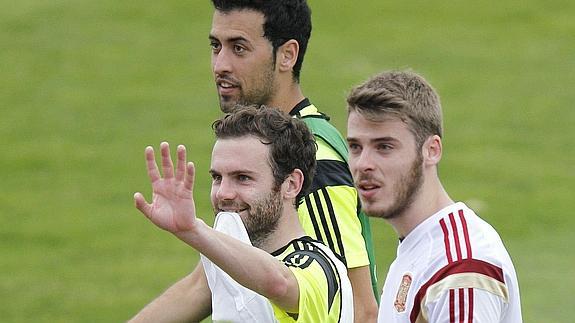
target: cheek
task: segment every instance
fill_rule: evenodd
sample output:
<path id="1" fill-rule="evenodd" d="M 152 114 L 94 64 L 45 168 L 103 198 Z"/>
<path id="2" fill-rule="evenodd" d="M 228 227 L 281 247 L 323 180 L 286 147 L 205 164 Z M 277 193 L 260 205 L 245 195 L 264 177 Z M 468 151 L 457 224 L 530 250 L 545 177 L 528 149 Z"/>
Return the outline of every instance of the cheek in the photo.
<path id="1" fill-rule="evenodd" d="M 255 202 L 259 201 L 265 194 L 260 193 L 258 194 L 253 193 L 255 192 L 251 192 L 247 191 L 249 192 L 243 192 L 239 194 L 238 195 L 238 199 L 242 201 L 250 206 L 253 206 Z"/>
<path id="2" fill-rule="evenodd" d="M 356 170 L 355 167 L 355 159 L 357 158 L 350 156 L 348 158 L 348 165 L 350 170 L 352 174 L 354 174 Z"/>
<path id="3" fill-rule="evenodd" d="M 400 156 L 395 156 L 392 158 L 382 159 L 378 161 L 378 164 L 383 171 L 385 173 L 389 175 L 397 177 L 397 175 L 403 173 L 405 169 L 409 169 L 410 159 Z"/>
<path id="4" fill-rule="evenodd" d="M 402 180 L 409 172 L 409 165 L 405 164 L 406 165 L 396 165 L 393 167 L 391 167 L 387 170 L 388 178 L 394 186 L 397 186 Z"/>
<path id="5" fill-rule="evenodd" d="M 216 195 L 217 189 L 212 185 L 210 193 L 210 201 L 213 203 L 211 204 L 215 204 L 216 199 Z"/>

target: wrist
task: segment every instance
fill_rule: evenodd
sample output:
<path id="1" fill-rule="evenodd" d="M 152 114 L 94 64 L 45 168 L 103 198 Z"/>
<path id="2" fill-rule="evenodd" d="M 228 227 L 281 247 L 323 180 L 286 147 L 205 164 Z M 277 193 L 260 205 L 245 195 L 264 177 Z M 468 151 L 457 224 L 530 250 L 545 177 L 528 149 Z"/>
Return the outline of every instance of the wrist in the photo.
<path id="1" fill-rule="evenodd" d="M 189 245 L 197 249 L 196 247 L 200 242 L 206 231 L 208 227 L 202 219 L 196 218 L 194 221 L 194 225 L 188 230 L 176 232 L 174 234 L 176 237 Z"/>

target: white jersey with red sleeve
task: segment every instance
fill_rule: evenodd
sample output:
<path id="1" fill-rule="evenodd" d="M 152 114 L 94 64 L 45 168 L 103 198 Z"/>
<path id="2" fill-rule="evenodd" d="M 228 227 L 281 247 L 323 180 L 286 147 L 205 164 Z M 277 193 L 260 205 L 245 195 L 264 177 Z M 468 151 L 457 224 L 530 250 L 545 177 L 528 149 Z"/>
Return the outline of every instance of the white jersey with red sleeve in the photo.
<path id="1" fill-rule="evenodd" d="M 489 323 L 500 322 L 513 323 L 522 321 L 518 282 L 512 261 L 498 234 L 493 227 L 479 217 L 463 203 L 458 202 L 443 209 L 420 224 L 399 244 L 396 258 L 390 267 L 384 286 L 380 303 L 378 323 L 402 322 Z"/>

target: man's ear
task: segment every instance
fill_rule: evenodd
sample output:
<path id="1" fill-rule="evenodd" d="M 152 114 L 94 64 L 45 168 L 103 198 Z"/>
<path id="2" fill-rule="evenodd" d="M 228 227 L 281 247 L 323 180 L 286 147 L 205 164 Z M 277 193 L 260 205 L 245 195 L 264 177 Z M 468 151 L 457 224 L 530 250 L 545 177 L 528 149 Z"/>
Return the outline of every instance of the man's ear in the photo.
<path id="1" fill-rule="evenodd" d="M 429 165 L 436 165 L 440 162 L 442 155 L 442 143 L 441 138 L 437 134 L 432 136 L 428 137 L 424 144 L 422 148 L 423 160 L 424 164 Z"/>
<path id="2" fill-rule="evenodd" d="M 283 182 L 282 187 L 283 196 L 287 199 L 295 199 L 300 192 L 302 188 L 304 180 L 304 175 L 300 169 L 294 169 Z"/>
<path id="3" fill-rule="evenodd" d="M 290 39 L 280 46 L 277 51 L 276 56 L 276 63 L 280 71 L 285 72 L 292 72 L 293 68 L 296 63 L 299 51 L 299 44 L 295 39 Z"/>

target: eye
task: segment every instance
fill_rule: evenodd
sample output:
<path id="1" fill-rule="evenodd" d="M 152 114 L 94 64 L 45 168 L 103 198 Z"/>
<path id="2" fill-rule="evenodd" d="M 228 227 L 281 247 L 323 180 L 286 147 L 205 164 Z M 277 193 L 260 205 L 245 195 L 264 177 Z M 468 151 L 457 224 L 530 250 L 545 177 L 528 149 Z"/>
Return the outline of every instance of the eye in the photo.
<path id="1" fill-rule="evenodd" d="M 240 175 L 239 174 L 238 179 L 241 182 L 245 182 L 251 179 L 249 176 L 245 175 Z"/>
<path id="2" fill-rule="evenodd" d="M 221 175 L 217 174 L 212 174 L 211 177 L 212 177 L 212 181 L 213 183 L 217 183 L 221 182 L 221 177 L 222 179 Z"/>
<path id="3" fill-rule="evenodd" d="M 384 151 L 393 149 L 393 146 L 391 144 L 385 143 L 381 143 L 376 146 L 376 149 L 380 151 Z"/>
<path id="4" fill-rule="evenodd" d="M 234 52 L 237 54 L 241 54 L 245 52 L 245 48 L 242 46 L 237 44 L 236 43 L 233 47 Z"/>
<path id="5" fill-rule="evenodd" d="M 357 153 L 361 151 L 361 146 L 355 143 L 348 143 L 348 146 L 350 153 Z"/>
<path id="6" fill-rule="evenodd" d="M 210 44 L 210 46 L 212 50 L 212 52 L 217 53 L 220 51 L 221 47 L 220 43 L 215 41 L 211 41 Z"/>

